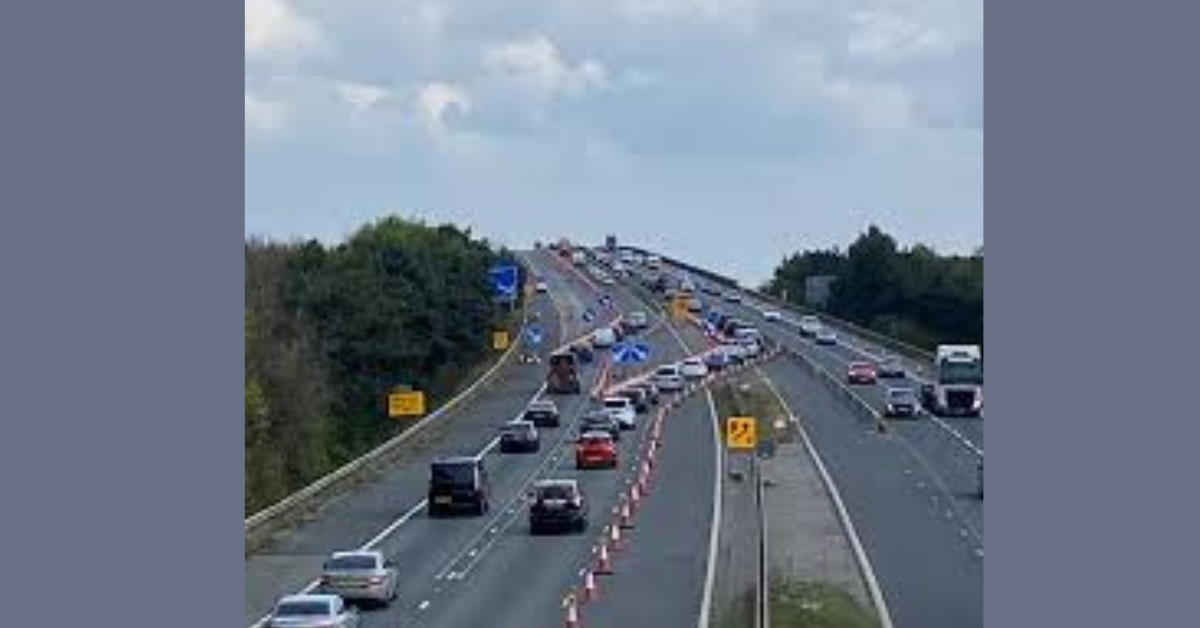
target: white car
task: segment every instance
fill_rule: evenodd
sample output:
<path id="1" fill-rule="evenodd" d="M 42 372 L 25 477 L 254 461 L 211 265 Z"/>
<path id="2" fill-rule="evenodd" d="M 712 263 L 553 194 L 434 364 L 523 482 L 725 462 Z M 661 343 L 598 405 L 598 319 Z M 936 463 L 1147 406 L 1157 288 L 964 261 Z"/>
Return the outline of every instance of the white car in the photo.
<path id="1" fill-rule="evenodd" d="M 770 322 L 778 322 L 782 320 L 781 312 L 774 310 L 765 310 L 762 315 L 765 321 Z"/>
<path id="2" fill-rule="evenodd" d="M 757 357 L 761 352 L 761 345 L 757 340 L 749 338 L 738 339 L 738 343 L 745 356 L 750 358 Z"/>
<path id="3" fill-rule="evenodd" d="M 626 397 L 606 397 L 603 402 L 604 410 L 617 422 L 621 429 L 630 430 L 636 428 L 636 410 L 630 399 Z"/>
<path id="4" fill-rule="evenodd" d="M 802 316 L 799 322 L 800 333 L 805 336 L 814 336 L 821 330 L 822 326 L 819 319 L 815 316 L 809 315 Z"/>
<path id="5" fill-rule="evenodd" d="M 740 363 L 746 360 L 749 356 L 746 347 L 742 345 L 738 340 L 727 339 L 722 341 L 718 349 L 726 354 L 729 360 L 735 363 Z"/>
<path id="6" fill-rule="evenodd" d="M 838 341 L 837 333 L 826 327 L 824 327 L 817 331 L 815 337 L 815 342 L 820 345 L 836 345 Z"/>
<path id="7" fill-rule="evenodd" d="M 548 283 L 544 281 L 538 281 L 535 285 L 535 291 L 538 293 L 549 293 L 549 288 Z"/>
<path id="8" fill-rule="evenodd" d="M 358 612 L 346 605 L 340 596 L 328 594 L 285 595 L 276 605 L 267 622 L 267 628 L 359 628 L 360 622 Z"/>
<path id="9" fill-rule="evenodd" d="M 378 551 L 347 551 L 336 552 L 324 563 L 321 579 L 321 592 L 340 596 L 346 600 L 369 600 L 387 605 L 396 598 L 397 573 L 393 565 Z"/>
<path id="10" fill-rule="evenodd" d="M 698 379 L 707 376 L 708 370 L 703 360 L 699 358 L 691 358 L 684 360 L 680 368 L 681 373 L 685 378 L 692 379 Z"/>
<path id="11" fill-rule="evenodd" d="M 630 325 L 638 329 L 642 329 L 648 326 L 648 321 L 646 313 L 642 311 L 634 311 L 629 315 L 628 320 Z"/>
<path id="12" fill-rule="evenodd" d="M 740 294 L 736 292 L 727 292 L 724 296 L 724 300 L 731 303 L 739 303 L 743 300 Z"/>
<path id="13" fill-rule="evenodd" d="M 616 342 L 616 335 L 614 330 L 610 327 L 603 327 L 596 330 L 592 336 L 592 343 L 597 348 L 608 348 L 613 346 Z"/>
<path id="14" fill-rule="evenodd" d="M 681 390 L 684 385 L 684 380 L 679 366 L 675 364 L 669 364 L 658 367 L 653 374 L 652 381 L 659 390 L 664 392 L 677 391 Z"/>

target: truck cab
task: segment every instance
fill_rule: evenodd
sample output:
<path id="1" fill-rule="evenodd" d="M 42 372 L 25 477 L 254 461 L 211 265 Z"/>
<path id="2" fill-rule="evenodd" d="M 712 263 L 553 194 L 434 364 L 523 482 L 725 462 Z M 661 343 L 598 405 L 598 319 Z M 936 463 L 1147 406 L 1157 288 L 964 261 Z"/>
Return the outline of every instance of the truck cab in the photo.
<path id="1" fill-rule="evenodd" d="M 938 416 L 965 416 L 978 417 L 982 414 L 983 392 L 983 371 L 981 349 L 978 345 L 938 345 L 934 373 L 934 381 L 923 385 L 921 389 L 922 404 L 932 413 Z"/>

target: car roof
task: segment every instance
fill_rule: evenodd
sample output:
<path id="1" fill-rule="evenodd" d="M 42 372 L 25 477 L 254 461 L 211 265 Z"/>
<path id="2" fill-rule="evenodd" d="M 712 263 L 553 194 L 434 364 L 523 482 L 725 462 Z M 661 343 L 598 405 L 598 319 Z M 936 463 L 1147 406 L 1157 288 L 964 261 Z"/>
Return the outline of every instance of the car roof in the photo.
<path id="1" fill-rule="evenodd" d="M 612 396 L 608 396 L 603 399 L 604 403 L 608 403 L 609 401 L 625 404 L 629 402 L 629 399 L 622 396 L 614 395 Z"/>
<path id="2" fill-rule="evenodd" d="M 889 395 L 910 394 L 914 394 L 913 388 L 907 387 L 889 387 L 887 390 L 887 394 Z"/>
<path id="3" fill-rule="evenodd" d="M 531 421 L 520 419 L 510 421 L 502 426 L 505 428 L 515 428 L 526 429 L 530 428 L 535 427 L 535 424 Z"/>
<path id="4" fill-rule="evenodd" d="M 331 554 L 331 558 L 335 559 L 339 558 L 360 557 L 367 557 L 382 558 L 382 552 L 374 550 L 351 550 L 349 551 L 336 551 Z"/>
<path id="5" fill-rule="evenodd" d="M 442 456 L 434 459 L 432 464 L 442 465 L 443 464 L 476 464 L 480 462 L 480 458 L 477 456 L 461 455 L 452 455 L 450 456 Z"/>
<path id="6" fill-rule="evenodd" d="M 332 594 L 324 594 L 311 593 L 307 594 L 297 594 L 287 595 L 279 599 L 279 604 L 290 603 L 319 602 L 329 604 L 337 600 L 339 596 Z"/>
<path id="7" fill-rule="evenodd" d="M 566 487 L 577 488 L 578 484 L 576 480 L 572 479 L 545 479 L 535 482 L 534 487 L 539 488 L 557 486 L 562 486 Z"/>
<path id="8" fill-rule="evenodd" d="M 849 364 L 849 368 L 874 368 L 874 365 L 872 363 L 863 361 L 854 361 Z"/>
<path id="9" fill-rule="evenodd" d="M 599 439 L 612 440 L 612 435 L 608 432 L 593 430 L 582 432 L 579 438 L 584 439 Z"/>
<path id="10" fill-rule="evenodd" d="M 543 408 L 556 407 L 556 403 L 552 400 L 548 399 L 539 399 L 531 402 L 528 407 L 533 408 Z"/>

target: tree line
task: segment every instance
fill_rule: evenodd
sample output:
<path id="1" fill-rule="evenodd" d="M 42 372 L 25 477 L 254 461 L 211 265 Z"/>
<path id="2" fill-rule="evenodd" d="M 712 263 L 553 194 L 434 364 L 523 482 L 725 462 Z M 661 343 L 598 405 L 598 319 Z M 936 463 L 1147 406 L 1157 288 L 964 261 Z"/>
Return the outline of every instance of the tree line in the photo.
<path id="1" fill-rule="evenodd" d="M 902 250 L 893 237 L 872 224 L 844 252 L 837 248 L 798 252 L 784 259 L 765 288 L 769 293 L 807 307 L 814 308 L 915 345 L 931 349 L 940 343 L 983 343 L 983 255 L 981 246 L 970 255 L 941 255 L 922 243 Z M 806 302 L 806 278 L 821 275 L 835 276 L 827 302 L 820 304 Z"/>
<path id="2" fill-rule="evenodd" d="M 246 242 L 245 413 L 245 505 L 247 514 L 263 508 L 400 432 L 408 423 L 386 418 L 386 393 L 403 383 L 426 392 L 427 401 L 445 400 L 489 364 L 491 329 L 511 322 L 512 313 L 495 303 L 487 271 L 496 262 L 514 259 L 510 253 L 451 225 L 434 226 L 390 216 L 361 228 L 345 242 L 331 246 L 314 241 L 284 243 L 253 239 Z"/>

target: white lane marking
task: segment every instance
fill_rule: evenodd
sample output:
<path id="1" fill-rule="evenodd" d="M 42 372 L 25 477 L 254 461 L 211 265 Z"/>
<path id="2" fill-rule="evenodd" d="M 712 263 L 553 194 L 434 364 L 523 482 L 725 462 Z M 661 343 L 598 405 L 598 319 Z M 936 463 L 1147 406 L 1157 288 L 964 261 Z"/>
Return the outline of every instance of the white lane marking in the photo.
<path id="1" fill-rule="evenodd" d="M 716 464 L 714 471 L 713 493 L 713 504 L 710 525 L 709 547 L 701 606 L 701 610 L 697 625 L 698 628 L 709 628 L 712 599 L 722 514 L 722 498 L 724 467 L 723 451 L 720 444 L 721 436 L 718 426 L 719 421 L 714 399 L 710 388 L 705 386 L 705 393 L 710 412 Z"/>
<path id="2" fill-rule="evenodd" d="M 430 601 L 428 600 L 423 600 L 418 606 L 418 610 L 423 611 L 427 609 L 430 605 Z"/>
<path id="3" fill-rule="evenodd" d="M 379 533 L 369 541 L 362 546 L 359 550 L 369 550 L 407 522 L 427 505 L 427 499 L 422 499 L 401 516 L 386 527 Z"/>
<path id="4" fill-rule="evenodd" d="M 877 580 L 870 562 L 838 489 L 806 431 L 803 425 L 773 383 L 761 369 L 757 369 L 772 392 L 786 412 L 797 420 L 795 424 L 807 451 L 812 459 L 833 502 L 836 511 L 852 547 L 864 579 L 883 628 L 894 628 L 883 592 Z"/>

